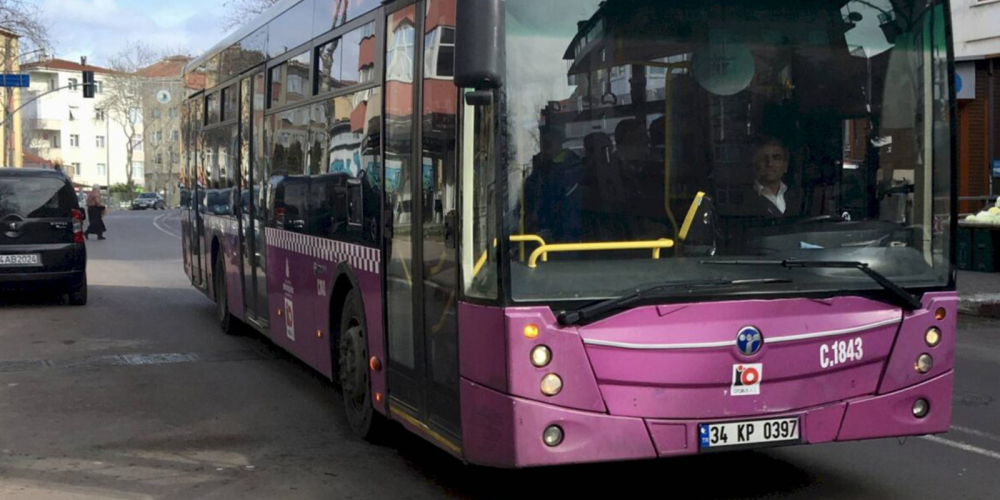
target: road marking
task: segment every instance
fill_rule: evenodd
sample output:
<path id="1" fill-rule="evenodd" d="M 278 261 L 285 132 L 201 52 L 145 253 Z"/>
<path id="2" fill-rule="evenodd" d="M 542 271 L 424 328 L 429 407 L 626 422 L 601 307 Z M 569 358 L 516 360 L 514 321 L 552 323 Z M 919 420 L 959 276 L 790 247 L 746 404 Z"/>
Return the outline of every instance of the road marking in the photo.
<path id="1" fill-rule="evenodd" d="M 967 444 L 962 442 L 949 440 L 935 436 L 923 436 L 922 439 L 968 452 L 978 454 L 993 459 L 1000 460 L 1000 452 L 997 452 Z"/>
<path id="2" fill-rule="evenodd" d="M 181 239 L 181 236 L 174 233 L 170 231 L 161 225 L 161 221 L 171 214 L 163 214 L 156 217 L 153 221 L 154 226 L 160 231 L 174 238 Z"/>
<path id="3" fill-rule="evenodd" d="M 981 431 L 974 429 L 958 426 L 953 425 L 950 429 L 958 432 L 998 442 L 1000 442 L 1000 436 Z"/>

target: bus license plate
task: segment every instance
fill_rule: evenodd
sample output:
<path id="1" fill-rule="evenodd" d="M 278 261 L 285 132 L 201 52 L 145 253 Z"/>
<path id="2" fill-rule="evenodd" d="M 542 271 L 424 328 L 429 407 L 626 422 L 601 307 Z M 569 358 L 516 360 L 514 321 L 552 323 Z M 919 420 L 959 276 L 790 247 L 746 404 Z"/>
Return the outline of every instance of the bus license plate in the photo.
<path id="1" fill-rule="evenodd" d="M 40 264 L 40 257 L 38 254 L 16 255 L 4 255 L 0 254 L 0 267 L 7 266 L 5 267 L 28 266 L 36 266 Z"/>
<path id="2" fill-rule="evenodd" d="M 724 447 L 765 445 L 775 443 L 798 442 L 800 437 L 799 418 L 784 418 L 780 419 L 706 424 L 699 424 L 700 450 L 714 449 Z"/>

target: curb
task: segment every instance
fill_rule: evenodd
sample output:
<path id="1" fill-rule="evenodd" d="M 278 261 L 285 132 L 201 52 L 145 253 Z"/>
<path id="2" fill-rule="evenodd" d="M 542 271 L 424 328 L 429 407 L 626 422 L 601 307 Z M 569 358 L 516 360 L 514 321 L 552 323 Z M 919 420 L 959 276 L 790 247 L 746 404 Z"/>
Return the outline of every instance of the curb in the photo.
<path id="1" fill-rule="evenodd" d="M 1000 318 L 1000 293 L 991 293 L 989 294 L 976 294 L 960 297 L 958 309 L 959 313 L 966 315 L 990 318 Z"/>

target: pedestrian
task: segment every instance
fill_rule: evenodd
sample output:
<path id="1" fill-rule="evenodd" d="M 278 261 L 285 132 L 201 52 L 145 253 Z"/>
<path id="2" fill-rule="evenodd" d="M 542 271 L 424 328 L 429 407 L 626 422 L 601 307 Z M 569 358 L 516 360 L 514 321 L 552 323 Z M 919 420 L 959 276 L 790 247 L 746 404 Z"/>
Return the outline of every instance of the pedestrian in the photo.
<path id="1" fill-rule="evenodd" d="M 95 184 L 86 199 L 87 213 L 90 222 L 85 235 L 89 239 L 89 234 L 96 234 L 99 240 L 103 240 L 107 239 L 103 235 L 106 231 L 106 227 L 103 220 L 103 217 L 106 210 L 100 192 L 99 186 Z"/>

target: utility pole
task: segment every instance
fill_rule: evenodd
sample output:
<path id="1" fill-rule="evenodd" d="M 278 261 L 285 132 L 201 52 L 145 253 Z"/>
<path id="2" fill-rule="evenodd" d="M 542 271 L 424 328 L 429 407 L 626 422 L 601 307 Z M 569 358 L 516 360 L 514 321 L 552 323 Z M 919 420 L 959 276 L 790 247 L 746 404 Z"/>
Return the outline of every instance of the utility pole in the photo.
<path id="1" fill-rule="evenodd" d="M 5 105 L 4 130 L 4 162 L 3 166 L 12 168 L 15 164 L 13 160 L 13 131 L 14 129 L 12 120 L 13 94 L 13 87 L 6 87 Z M 13 73 L 13 63 L 16 56 L 13 52 L 13 39 L 10 35 L 5 35 L 4 58 L 4 71 L 7 73 Z"/>

